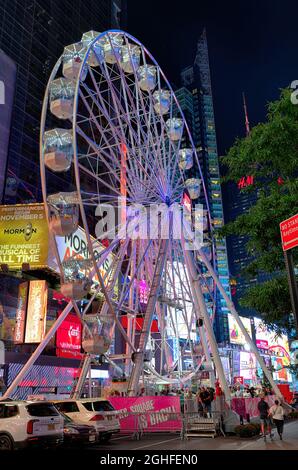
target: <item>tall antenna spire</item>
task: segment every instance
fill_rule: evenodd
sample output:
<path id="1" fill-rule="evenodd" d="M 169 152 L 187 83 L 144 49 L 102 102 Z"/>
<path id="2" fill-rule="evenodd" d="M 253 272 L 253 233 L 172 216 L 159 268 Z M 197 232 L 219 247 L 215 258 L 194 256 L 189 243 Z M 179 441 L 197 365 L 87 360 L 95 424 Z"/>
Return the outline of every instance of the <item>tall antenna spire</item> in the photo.
<path id="1" fill-rule="evenodd" d="M 246 136 L 249 136 L 250 132 L 250 126 L 248 118 L 247 108 L 246 103 L 245 94 L 246 93 L 242 92 L 243 102 L 245 117 Z"/>

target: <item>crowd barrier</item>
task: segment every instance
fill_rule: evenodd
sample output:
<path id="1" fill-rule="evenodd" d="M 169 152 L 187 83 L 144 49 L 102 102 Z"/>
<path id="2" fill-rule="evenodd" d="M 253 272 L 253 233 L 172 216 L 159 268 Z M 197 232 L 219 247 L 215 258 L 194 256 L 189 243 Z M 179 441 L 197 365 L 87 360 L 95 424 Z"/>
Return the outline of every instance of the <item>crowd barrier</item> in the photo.
<path id="1" fill-rule="evenodd" d="M 118 411 L 118 416 L 120 423 L 120 434 L 129 436 L 133 439 L 138 440 L 147 435 L 156 433 L 175 434 L 182 439 L 186 439 L 191 435 L 204 435 L 209 432 L 213 432 L 213 437 L 217 434 L 225 435 L 222 427 L 223 415 L 218 412 L 187 413 L 179 412 L 175 413 L 163 412 L 152 412 L 136 413 L 126 412 L 125 415 Z"/>
<path id="2" fill-rule="evenodd" d="M 245 419 L 249 418 L 254 418 L 259 416 L 258 405 L 260 401 L 260 397 L 250 398 L 243 398 L 240 397 L 236 398 L 232 398 L 231 405 L 232 410 L 236 412 L 239 416 L 245 418 Z M 270 408 L 273 404 L 277 397 L 274 395 L 269 395 L 265 397 L 265 401 L 267 401 Z"/>

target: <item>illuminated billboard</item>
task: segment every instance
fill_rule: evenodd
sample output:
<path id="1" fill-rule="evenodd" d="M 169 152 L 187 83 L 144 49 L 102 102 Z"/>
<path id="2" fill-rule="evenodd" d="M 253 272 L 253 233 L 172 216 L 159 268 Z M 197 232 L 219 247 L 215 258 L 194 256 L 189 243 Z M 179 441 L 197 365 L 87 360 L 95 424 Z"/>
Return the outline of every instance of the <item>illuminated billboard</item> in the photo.
<path id="1" fill-rule="evenodd" d="M 257 365 L 256 361 L 256 357 L 254 353 L 240 351 L 240 376 L 244 378 L 246 380 L 256 380 L 256 369 Z"/>
<path id="2" fill-rule="evenodd" d="M 29 264 L 30 268 L 42 268 L 47 266 L 48 250 L 48 229 L 43 204 L 29 204 L 27 205 L 18 205 L 0 206 L 0 264 L 7 264 L 10 269 L 21 269 L 23 263 Z"/>
<path id="3" fill-rule="evenodd" d="M 228 314 L 229 333 L 230 341 L 233 344 L 241 345 L 245 345 L 246 341 L 244 336 L 238 324 L 234 318 L 231 314 Z M 251 324 L 250 319 L 245 317 L 240 317 L 244 326 L 250 337 L 252 337 Z"/>
<path id="4" fill-rule="evenodd" d="M 18 300 L 15 320 L 14 335 L 14 344 L 20 344 L 24 342 L 25 326 L 27 307 L 28 294 L 29 286 L 29 282 L 24 282 L 19 285 L 18 292 Z"/>
<path id="5" fill-rule="evenodd" d="M 52 248 L 49 242 L 48 227 L 44 208 L 44 204 L 24 204 L 20 205 L 8 205 L 0 206 L 0 265 L 4 264 L 8 265 L 9 269 L 21 269 L 24 263 L 29 265 L 29 269 L 41 269 L 47 267 L 60 274 L 59 268 Z M 73 234 L 63 237 L 55 237 L 60 258 L 62 262 L 73 256 L 79 259 L 86 259 L 90 258 L 85 231 L 80 226 Z M 99 269 L 101 274 L 104 278 L 113 261 L 113 254 L 110 253 Z M 94 255 L 97 258 L 105 247 L 99 242 L 91 237 Z M 93 282 L 97 283 L 96 275 Z"/>
<path id="6" fill-rule="evenodd" d="M 82 325 L 79 319 L 76 315 L 69 314 L 58 329 L 56 336 L 56 355 L 59 357 L 75 358 L 79 359 L 82 357 L 81 350 L 82 329 Z"/>
<path id="7" fill-rule="evenodd" d="M 292 377 L 287 367 L 289 364 L 289 360 L 285 357 L 276 357 L 272 356 L 271 358 L 273 369 L 274 367 L 273 378 L 274 380 L 284 382 L 292 382 Z"/>
<path id="8" fill-rule="evenodd" d="M 25 343 L 37 343 L 41 342 L 45 335 L 47 305 L 48 291 L 46 281 L 42 280 L 37 280 L 35 281 L 30 281 L 28 298 L 27 317 L 26 322 Z"/>
<path id="9" fill-rule="evenodd" d="M 60 259 L 63 262 L 71 257 L 75 257 L 77 259 L 88 259 L 90 258 L 85 231 L 80 226 L 74 233 L 64 237 L 56 237 L 57 247 Z M 108 270 L 111 275 L 110 267 L 111 267 L 113 260 L 113 255 L 111 252 L 102 264 L 99 269 L 101 275 L 107 284 L 108 280 L 109 279 L 105 278 Z M 103 245 L 92 237 L 90 237 L 92 242 L 93 251 L 96 258 L 98 258 L 100 254 L 105 248 Z M 59 268 L 55 257 L 51 249 L 49 252 L 48 266 L 55 271 L 59 273 Z M 98 283 L 96 273 L 93 279 L 94 285 Z"/>
<path id="10" fill-rule="evenodd" d="M 283 335 L 279 336 L 273 331 L 268 329 L 268 327 L 263 323 L 261 319 L 255 317 L 254 321 L 256 336 L 256 344 L 258 348 L 269 350 L 275 355 L 280 356 L 286 356 L 289 360 L 289 344 L 287 335 Z"/>
<path id="11" fill-rule="evenodd" d="M 254 320 L 255 331 L 256 337 L 256 346 L 261 349 L 269 349 L 269 340 L 270 334 L 269 334 L 267 326 L 263 323 L 261 319 L 255 317 Z"/>

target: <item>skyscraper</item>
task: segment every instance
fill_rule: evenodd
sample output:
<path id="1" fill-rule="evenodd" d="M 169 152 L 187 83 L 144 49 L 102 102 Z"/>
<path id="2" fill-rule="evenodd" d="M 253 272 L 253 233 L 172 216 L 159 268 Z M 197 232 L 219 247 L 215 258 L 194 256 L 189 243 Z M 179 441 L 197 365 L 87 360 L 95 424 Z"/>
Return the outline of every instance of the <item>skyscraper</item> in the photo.
<path id="1" fill-rule="evenodd" d="M 125 2 L 118 0 L 91 0 L 87 1 L 55 0 L 44 1 L 30 0 L 3 0 L 0 4 L 0 48 L 17 65 L 17 73 L 11 125 L 8 155 L 6 169 L 6 186 L 4 190 L 4 198 L 0 193 L 0 200 L 5 203 L 15 203 L 41 201 L 39 161 L 39 124 L 43 97 L 47 81 L 52 68 L 63 51 L 64 46 L 74 43 L 79 41 L 83 33 L 90 30 L 103 31 L 112 27 L 119 28 L 122 17 L 122 7 Z M 63 186 L 63 179 L 57 174 L 53 174 L 51 181 L 53 192 L 61 190 Z"/>
<path id="2" fill-rule="evenodd" d="M 260 273 L 254 278 L 249 278 L 245 275 L 244 268 L 253 260 L 253 256 L 248 254 L 246 247 L 249 238 L 245 236 L 230 235 L 227 239 L 228 256 L 231 280 L 232 285 L 231 294 L 237 310 L 242 314 L 248 316 L 252 316 L 256 314 L 255 310 L 242 307 L 239 302 L 247 290 L 257 284 L 268 280 L 271 276 L 265 273 Z M 248 186 L 252 189 L 254 182 L 254 178 L 250 175 L 243 175 L 240 179 L 237 184 L 233 182 L 228 182 L 224 187 L 223 192 L 223 196 L 226 222 L 231 222 L 241 215 L 249 211 L 250 207 L 256 204 L 257 198 L 257 190 L 247 191 Z M 245 97 L 243 93 L 244 116 L 245 120 L 246 136 L 250 135 L 250 129 L 246 103 Z"/>
<path id="3" fill-rule="evenodd" d="M 176 89 L 176 95 L 180 103 L 193 136 L 194 142 L 196 146 L 206 186 L 213 225 L 215 231 L 222 226 L 224 222 L 219 165 L 216 136 L 213 102 L 206 30 L 204 30 L 198 42 L 196 56 L 193 64 L 183 69 L 181 73 L 182 88 Z M 229 267 L 228 268 L 227 249 L 225 239 L 217 239 L 215 249 L 216 269 L 220 279 L 228 295 L 230 296 Z M 216 298 L 216 307 L 215 326 L 217 338 L 219 342 L 228 340 L 228 323 L 227 316 L 228 310 L 225 301 L 218 292 Z"/>

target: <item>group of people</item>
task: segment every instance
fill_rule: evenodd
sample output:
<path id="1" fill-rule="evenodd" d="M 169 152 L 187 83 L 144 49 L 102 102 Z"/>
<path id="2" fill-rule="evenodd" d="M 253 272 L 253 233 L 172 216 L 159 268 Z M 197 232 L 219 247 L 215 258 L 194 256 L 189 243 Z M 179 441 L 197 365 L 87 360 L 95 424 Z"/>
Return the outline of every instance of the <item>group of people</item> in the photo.
<path id="1" fill-rule="evenodd" d="M 233 397 L 240 398 L 252 398 L 271 395 L 274 393 L 270 387 L 256 387 L 250 386 L 252 387 L 246 386 L 235 385 L 230 387 L 231 396 Z"/>
<path id="2" fill-rule="evenodd" d="M 214 401 L 215 397 L 215 391 L 213 387 L 199 387 L 198 391 L 196 395 L 198 406 L 198 411 L 201 416 L 205 416 L 207 414 L 208 417 L 211 416 L 211 410 L 212 402 Z"/>
<path id="3" fill-rule="evenodd" d="M 265 401 L 265 397 L 263 395 L 258 405 L 258 409 L 260 414 L 261 426 L 261 433 L 266 441 L 266 429 L 271 438 L 273 437 L 271 425 L 271 419 L 276 426 L 277 432 L 281 441 L 282 439 L 283 431 L 285 414 L 285 410 L 281 402 L 276 399 L 273 406 L 269 407 L 268 403 Z"/>

